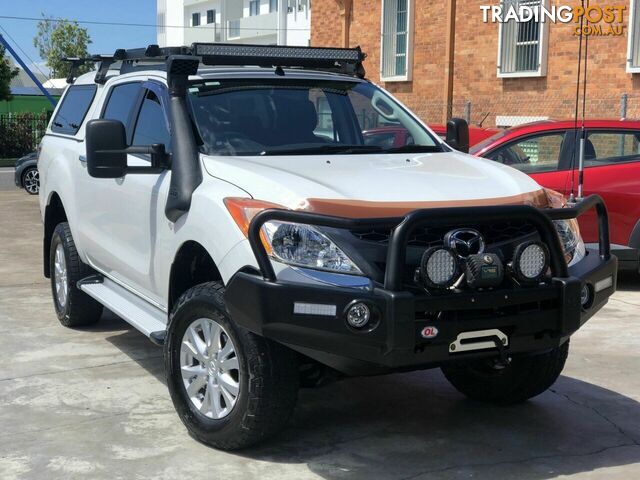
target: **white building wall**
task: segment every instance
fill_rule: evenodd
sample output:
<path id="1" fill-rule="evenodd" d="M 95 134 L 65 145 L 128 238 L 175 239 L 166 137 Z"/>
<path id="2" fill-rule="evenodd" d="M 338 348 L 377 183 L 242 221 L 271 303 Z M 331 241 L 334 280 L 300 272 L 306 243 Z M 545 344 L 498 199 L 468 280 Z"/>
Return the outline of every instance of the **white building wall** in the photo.
<path id="1" fill-rule="evenodd" d="M 157 0 L 157 41 L 160 46 L 171 46 L 188 45 L 194 42 L 212 42 L 216 41 L 238 43 L 280 44 L 305 46 L 310 44 L 310 0 L 278 0 L 280 15 L 270 11 L 270 0 L 259 0 L 259 15 L 250 16 L 250 0 Z M 215 24 L 207 24 L 207 12 L 210 8 L 216 10 Z M 200 26 L 192 27 L 192 15 L 195 11 L 200 14 Z M 239 29 L 229 28 L 229 21 Z M 286 9 L 286 15 L 281 14 Z"/>

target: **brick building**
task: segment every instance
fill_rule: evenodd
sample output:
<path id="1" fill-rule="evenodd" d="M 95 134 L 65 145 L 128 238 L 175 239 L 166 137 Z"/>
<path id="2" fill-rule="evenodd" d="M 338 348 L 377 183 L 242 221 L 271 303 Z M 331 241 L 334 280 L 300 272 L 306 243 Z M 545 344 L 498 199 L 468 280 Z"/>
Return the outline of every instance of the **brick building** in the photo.
<path id="1" fill-rule="evenodd" d="M 484 23 L 481 5 L 499 5 L 498 0 L 314 0 L 314 12 L 311 23 L 311 45 L 316 46 L 361 46 L 368 55 L 365 66 L 369 78 L 395 94 L 428 122 L 442 122 L 446 115 L 467 116 L 475 124 L 487 116 L 484 126 L 505 126 L 539 118 L 574 118 L 580 35 L 576 35 L 576 23 L 546 22 L 508 23 Z M 627 117 L 640 117 L 640 73 L 640 20 L 640 0 L 590 1 L 598 6 L 625 6 L 614 25 L 623 35 L 589 36 L 588 47 L 587 117 L 620 118 L 622 105 L 627 104 Z M 578 0 L 520 0 L 519 5 L 580 6 Z M 517 0 L 503 0 L 504 4 L 517 3 Z"/>

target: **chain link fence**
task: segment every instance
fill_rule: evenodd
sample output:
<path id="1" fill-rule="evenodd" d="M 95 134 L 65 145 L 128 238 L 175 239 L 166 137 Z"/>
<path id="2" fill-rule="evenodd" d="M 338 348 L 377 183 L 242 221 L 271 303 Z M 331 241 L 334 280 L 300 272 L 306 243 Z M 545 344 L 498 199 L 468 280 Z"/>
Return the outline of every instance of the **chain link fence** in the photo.
<path id="1" fill-rule="evenodd" d="M 486 97 L 474 97 L 457 99 L 447 108 L 451 116 L 466 119 L 470 125 L 491 128 L 502 128 L 542 120 L 566 120 L 575 118 L 576 102 L 575 97 L 571 98 L 552 95 L 524 95 L 509 95 Z M 585 106 L 585 119 L 640 119 L 640 94 L 625 94 L 620 95 L 602 96 L 588 96 Z M 419 117 L 428 124 L 442 124 L 446 110 L 444 101 L 424 101 L 416 103 L 407 100 L 406 102 Z M 579 101 L 578 118 L 582 118 L 582 100 Z"/>
<path id="2" fill-rule="evenodd" d="M 16 158 L 24 155 L 36 149 L 45 132 L 48 122 L 50 113 L 43 113 L 38 114 L 30 113 L 12 113 L 0 115 L 0 158 Z"/>

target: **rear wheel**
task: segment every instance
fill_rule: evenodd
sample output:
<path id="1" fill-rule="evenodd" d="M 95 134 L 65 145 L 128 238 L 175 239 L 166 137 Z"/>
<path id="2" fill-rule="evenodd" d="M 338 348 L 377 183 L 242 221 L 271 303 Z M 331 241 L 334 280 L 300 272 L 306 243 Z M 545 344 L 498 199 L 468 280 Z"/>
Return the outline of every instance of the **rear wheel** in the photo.
<path id="1" fill-rule="evenodd" d="M 76 283 L 94 272 L 80 260 L 68 223 L 64 222 L 57 225 L 53 232 L 50 251 L 51 286 L 55 309 L 58 319 L 64 326 L 75 327 L 93 324 L 99 320 L 103 310 L 103 306 L 78 288 Z"/>
<path id="2" fill-rule="evenodd" d="M 563 370 L 568 355 L 569 345 L 569 340 L 562 345 L 544 354 L 516 357 L 505 363 L 492 359 L 477 360 L 472 362 L 456 363 L 443 366 L 442 370 L 445 376 L 456 389 L 471 399 L 498 404 L 510 404 L 519 403 L 542 393 L 553 385 Z"/>
<path id="3" fill-rule="evenodd" d="M 285 426 L 293 411 L 296 402 L 298 385 L 298 367 L 296 355 L 289 349 L 236 326 L 228 315 L 224 302 L 224 286 L 212 281 L 190 289 L 178 300 L 171 315 L 164 351 L 168 387 L 176 410 L 191 435 L 199 441 L 220 449 L 231 450 L 246 447 L 259 442 L 275 434 Z"/>

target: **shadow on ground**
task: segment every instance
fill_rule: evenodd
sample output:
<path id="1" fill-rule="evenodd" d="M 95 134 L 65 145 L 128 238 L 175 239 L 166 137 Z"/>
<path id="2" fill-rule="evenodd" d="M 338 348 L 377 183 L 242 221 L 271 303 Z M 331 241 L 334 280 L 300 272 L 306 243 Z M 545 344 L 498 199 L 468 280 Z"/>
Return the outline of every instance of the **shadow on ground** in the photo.
<path id="1" fill-rule="evenodd" d="M 301 390 L 297 408 L 289 427 L 279 436 L 259 447 L 232 454 L 238 457 L 281 464 L 305 464 L 310 471 L 325 479 L 362 478 L 388 479 L 441 478 L 513 478 L 535 480 L 594 471 L 600 468 L 640 464 L 640 403 L 619 393 L 563 375 L 550 391 L 522 405 L 506 407 L 495 407 L 466 400 L 447 383 L 439 370 L 434 370 L 377 377 L 348 379 L 317 389 Z M 107 314 L 108 321 L 98 328 L 118 330 L 118 334 L 108 337 L 109 341 L 136 361 L 160 382 L 165 383 L 160 349 L 130 327 L 124 331 L 120 320 Z M 640 281 L 633 278 L 620 283 L 621 289 L 638 289 Z M 185 432 L 184 442 L 192 441 Z"/>

